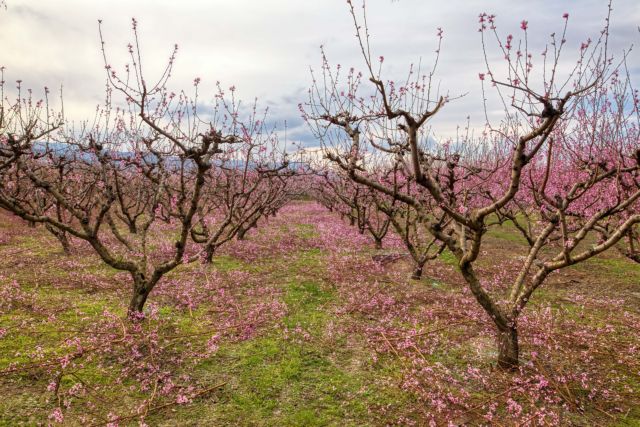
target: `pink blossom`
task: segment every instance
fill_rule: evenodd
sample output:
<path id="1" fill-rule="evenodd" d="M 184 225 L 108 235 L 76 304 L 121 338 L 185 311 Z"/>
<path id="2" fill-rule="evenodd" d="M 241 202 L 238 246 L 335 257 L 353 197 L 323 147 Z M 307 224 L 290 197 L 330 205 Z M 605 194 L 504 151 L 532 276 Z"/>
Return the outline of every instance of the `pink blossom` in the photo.
<path id="1" fill-rule="evenodd" d="M 176 399 L 176 403 L 179 404 L 186 404 L 191 402 L 191 400 L 187 397 L 182 394 L 179 394 Z"/>
<path id="2" fill-rule="evenodd" d="M 49 419 L 56 423 L 62 423 L 64 420 L 64 416 L 60 407 L 57 407 L 56 409 L 49 414 L 48 419 Z"/>

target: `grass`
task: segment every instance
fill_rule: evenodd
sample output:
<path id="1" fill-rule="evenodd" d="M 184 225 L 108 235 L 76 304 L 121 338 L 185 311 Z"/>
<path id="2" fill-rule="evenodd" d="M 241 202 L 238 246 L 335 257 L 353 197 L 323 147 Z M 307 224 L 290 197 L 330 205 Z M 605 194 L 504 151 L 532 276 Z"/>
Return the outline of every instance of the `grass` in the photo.
<path id="1" fill-rule="evenodd" d="M 219 272 L 231 274 L 236 270 L 269 272 L 268 280 L 280 283 L 287 314 L 276 328 L 263 335 L 247 341 L 225 343 L 215 355 L 199 363 L 194 369 L 198 382 L 213 384 L 227 381 L 221 392 L 212 397 L 199 398 L 189 405 L 177 406 L 172 411 L 149 415 L 147 422 L 153 425 L 222 425 L 283 426 L 366 425 L 371 405 L 399 405 L 406 399 L 405 394 L 375 384 L 379 376 L 362 358 L 366 358 L 365 349 L 346 345 L 346 337 L 337 337 L 338 343 L 325 337 L 325 331 L 332 319 L 326 308 L 335 302 L 337 296 L 334 287 L 318 279 L 324 269 L 323 253 L 318 249 L 298 251 L 291 259 L 268 258 L 259 265 L 250 265 L 229 255 L 219 255 L 214 258 L 214 268 Z M 68 280 L 70 272 L 54 265 L 58 255 L 54 248 L 42 247 L 33 236 L 20 238 L 18 245 L 47 263 L 47 276 L 36 285 L 31 285 L 32 271 L 22 271 L 15 275 L 35 304 L 62 305 L 56 316 L 57 327 L 80 328 L 107 309 L 123 315 L 119 301 L 108 294 L 87 294 L 82 288 L 58 286 Z M 15 328 L 21 321 L 33 319 L 33 313 L 18 308 L 0 317 L 0 327 L 12 327 L 11 331 L 5 336 L 0 354 L 0 370 L 14 363 L 31 363 L 29 353 L 37 346 L 42 346 L 47 357 L 63 353 L 65 333 L 51 332 L 51 325 L 42 320 L 24 332 Z M 55 403 L 50 393 L 43 393 L 50 376 L 34 376 L 14 376 L 14 382 L 1 384 L 0 390 L 23 390 L 10 393 L 10 398 L 0 401 L 0 426 L 36 424 L 44 419 Z M 206 309 L 202 307 L 190 312 L 162 305 L 158 313 L 181 334 L 197 334 L 204 330 L 201 320 Z M 106 385 L 113 381 L 90 363 L 75 373 L 83 380 L 96 385 Z M 88 263 L 82 272 L 113 280 L 117 271 L 98 263 Z M 313 225 L 295 224 L 294 232 L 304 240 L 318 236 Z M 69 388 L 78 381 L 76 377 L 62 376 L 60 386 Z M 298 335 L 298 330 L 310 331 L 307 339 Z M 115 393 L 108 397 L 117 399 L 119 394 Z M 129 394 L 126 401 L 136 397 Z M 398 375 L 392 368 L 390 374 Z"/>
<path id="2" fill-rule="evenodd" d="M 615 279 L 637 287 L 640 282 L 640 267 L 636 264 L 624 259 L 605 257 L 596 257 L 589 260 L 583 264 L 580 264 L 576 267 L 578 268 L 591 273 L 597 272 L 598 276 L 603 275 L 610 277 L 614 277 Z M 640 289 L 635 290 L 640 292 Z"/>
<path id="3" fill-rule="evenodd" d="M 319 236 L 319 234 L 314 225 L 310 224 L 295 224 L 296 230 L 296 234 L 297 234 L 301 237 L 307 239 L 313 238 Z"/>
<path id="4" fill-rule="evenodd" d="M 239 343 L 224 345 L 215 356 L 199 364 L 196 369 L 204 377 L 215 372 L 212 382 L 226 379 L 230 381 L 215 401 L 201 401 L 178 409 L 173 420 L 164 424 L 197 425 L 203 424 L 214 425 L 281 426 L 367 425 L 371 405 L 399 405 L 407 398 L 396 390 L 382 388 L 375 383 L 379 375 L 366 364 L 361 364 L 363 348 L 350 348 L 342 336 L 339 343 L 326 339 L 324 335 L 331 318 L 325 309 L 337 299 L 335 290 L 315 277 L 322 267 L 321 250 L 314 249 L 299 252 L 284 271 L 280 270 L 274 279 L 296 277 L 283 284 L 285 293 L 283 299 L 287 306 L 287 314 L 282 320 L 282 326 L 256 339 Z M 163 426 L 163 417 L 159 416 L 149 420 Z M 307 337 L 301 335 L 295 330 L 310 331 Z"/>
<path id="5" fill-rule="evenodd" d="M 216 269 L 223 272 L 227 272 L 235 270 L 241 270 L 246 267 L 243 262 L 232 257 L 227 255 L 216 256 L 213 260 L 213 264 Z"/>
<path id="6" fill-rule="evenodd" d="M 251 294 L 252 286 L 263 288 L 287 306 L 284 314 L 248 338 L 222 341 L 218 351 L 194 365 L 174 368 L 189 373 L 197 388 L 221 387 L 184 405 L 175 405 L 149 414 L 145 421 L 150 425 L 291 426 L 374 426 L 398 423 L 400 415 L 422 426 L 419 410 L 426 400 L 402 386 L 409 359 L 388 353 L 375 354 L 362 329 L 382 324 L 401 331 L 438 329 L 448 321 L 439 317 L 433 327 L 427 319 L 406 318 L 377 313 L 336 314 L 346 305 L 340 288 L 328 278 L 329 256 L 325 249 L 302 247 L 285 256 L 266 256 L 253 263 L 222 252 L 215 257 L 212 268 L 225 279 L 225 291 L 239 293 L 239 301 L 249 304 L 266 296 Z M 63 352 L 65 333 L 53 331 L 45 313 L 55 311 L 55 328 L 82 329 L 107 310 L 123 316 L 126 293 L 107 288 L 91 293 L 80 284 L 70 285 L 74 274 L 57 264 L 60 256 L 55 247 L 43 248 L 33 236 L 18 236 L 14 244 L 26 250 L 25 261 L 38 260 L 30 267 L 10 271 L 10 279 L 16 278 L 36 308 L 18 304 L 0 312 L 0 327 L 10 330 L 0 342 L 0 371 L 13 363 L 30 363 L 29 352 L 39 345 L 48 356 Z M 482 334 L 474 323 L 457 320 L 453 326 L 428 337 L 433 349 L 423 356 L 430 367 L 451 371 L 451 378 L 462 382 L 468 366 L 491 371 L 495 357 L 494 338 Z M 45 391 L 51 375 L 40 373 L 28 373 L 0 378 L 0 426 L 46 424 L 48 413 L 58 404 L 52 394 Z M 611 322 L 611 309 L 574 303 L 568 290 L 549 283 L 536 292 L 526 314 L 550 308 L 565 322 L 600 328 Z M 159 300 L 159 315 L 166 329 L 160 332 L 194 337 L 175 344 L 178 353 L 196 349 L 220 328 L 212 322 L 206 303 L 190 311 Z M 135 408 L 146 396 L 127 390 L 132 383 L 113 385 L 122 366 L 112 360 L 89 361 L 75 373 L 87 383 L 111 388 L 104 394 L 103 413 L 114 408 Z M 436 299 L 460 294 L 460 285 L 426 271 L 422 283 L 396 282 L 379 292 L 403 298 L 413 316 L 430 303 L 441 309 Z M 640 283 L 640 269 L 625 260 L 609 255 L 570 269 L 568 274 L 581 280 L 585 274 L 606 283 L 608 295 L 620 286 L 633 287 Z M 583 414 L 574 414 L 576 424 L 640 426 L 640 412 L 634 407 L 611 423 L 591 408 Z M 92 259 L 85 259 L 81 271 L 118 287 L 117 272 Z M 490 232 L 490 245 L 522 245 L 524 241 L 510 224 Z M 282 224 L 279 239 L 293 232 L 298 239 L 309 240 L 319 236 L 313 224 Z M 467 390 L 475 403 L 490 400 L 496 395 L 476 385 Z M 634 391 L 634 403 L 640 393 L 640 377 L 631 371 L 621 382 Z M 447 393 L 458 394 L 459 385 L 428 379 Z M 439 259 L 446 268 L 454 269 L 458 261 L 446 250 Z M 618 323 L 607 339 L 622 340 L 628 336 Z M 70 424 L 75 425 L 84 407 L 77 405 L 67 415 Z M 71 388 L 79 379 L 70 375 L 62 377 L 62 387 Z M 201 266 L 190 265 L 170 274 L 196 273 Z M 259 279 L 259 286 L 249 280 L 234 280 L 237 272 Z M 113 365 L 112 375 L 106 375 L 99 363 Z M 414 292 L 424 297 L 422 305 L 414 304 Z M 361 257 L 370 259 L 372 248 L 364 248 Z M 586 286 L 575 290 L 592 298 Z M 620 365 L 610 371 L 622 376 Z"/>
<path id="7" fill-rule="evenodd" d="M 453 253 L 447 249 L 445 249 L 442 253 L 438 259 L 445 264 L 453 267 L 457 267 L 458 266 L 458 262 Z"/>

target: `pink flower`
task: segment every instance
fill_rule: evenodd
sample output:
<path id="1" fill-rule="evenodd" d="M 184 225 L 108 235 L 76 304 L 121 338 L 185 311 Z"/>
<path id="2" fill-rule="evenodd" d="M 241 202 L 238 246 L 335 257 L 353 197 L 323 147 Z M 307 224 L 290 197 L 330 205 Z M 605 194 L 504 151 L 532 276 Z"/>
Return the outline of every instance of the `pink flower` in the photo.
<path id="1" fill-rule="evenodd" d="M 485 78 L 485 74 L 483 73 L 479 73 L 479 75 L 478 75 L 480 80 L 483 81 Z"/>
<path id="2" fill-rule="evenodd" d="M 507 37 L 507 41 L 505 45 L 505 48 L 508 50 L 510 50 L 512 46 L 511 43 L 513 39 L 513 35 L 509 34 Z"/>
<path id="3" fill-rule="evenodd" d="M 214 334 L 208 341 L 206 345 L 207 347 L 207 352 L 210 354 L 217 352 L 218 348 L 219 348 L 218 344 L 220 339 L 220 337 L 218 334 Z"/>
<path id="4" fill-rule="evenodd" d="M 512 414 L 517 417 L 521 414 L 522 410 L 522 406 L 512 399 L 510 397 L 507 401 L 507 406 L 508 412 Z"/>
<path id="5" fill-rule="evenodd" d="M 569 14 L 565 12 L 562 16 L 564 19 L 568 19 L 569 18 Z"/>
<path id="6" fill-rule="evenodd" d="M 185 404 L 190 403 L 191 400 L 185 396 L 181 394 L 179 394 L 176 399 L 176 403 L 179 404 Z"/>
<path id="7" fill-rule="evenodd" d="M 63 370 L 69 364 L 70 360 L 70 356 L 68 355 L 65 356 L 60 359 L 61 368 L 62 366 Z"/>
<path id="8" fill-rule="evenodd" d="M 528 21 L 524 20 L 523 20 L 520 27 L 521 29 L 526 31 L 528 27 Z"/>
<path id="9" fill-rule="evenodd" d="M 64 416 L 61 409 L 59 407 L 49 414 L 48 418 L 56 423 L 62 423 L 64 419 Z"/>

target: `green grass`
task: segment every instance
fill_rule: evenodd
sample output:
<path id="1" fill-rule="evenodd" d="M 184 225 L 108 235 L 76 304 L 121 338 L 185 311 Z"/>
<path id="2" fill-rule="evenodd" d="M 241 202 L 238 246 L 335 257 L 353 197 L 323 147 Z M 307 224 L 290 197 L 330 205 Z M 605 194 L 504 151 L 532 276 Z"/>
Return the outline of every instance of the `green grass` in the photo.
<path id="1" fill-rule="evenodd" d="M 373 424 L 369 410 L 372 405 L 401 407 L 409 398 L 394 387 L 386 388 L 377 384 L 381 374 L 368 362 L 370 351 L 343 336 L 327 338 L 326 329 L 336 319 L 330 313 L 330 307 L 337 301 L 336 289 L 319 279 L 325 269 L 323 254 L 319 249 L 298 251 L 293 257 L 262 260 L 256 268 L 266 274 L 266 279 L 279 285 L 288 314 L 265 334 L 243 342 L 225 342 L 216 354 L 198 364 L 192 373 L 199 383 L 212 385 L 226 382 L 220 392 L 149 416 L 147 422 L 153 425 L 226 425 L 287 426 L 362 425 Z M 51 284 L 64 282 L 68 272 L 51 268 L 48 279 L 38 286 L 22 285 L 23 289 L 31 295 L 35 302 L 68 305 L 56 315 L 59 323 L 79 328 L 93 317 L 100 316 L 105 309 L 119 313 L 123 307 L 111 296 L 88 294 L 80 288 L 54 288 Z M 33 424 L 46 417 L 56 404 L 51 393 L 44 393 L 49 375 L 36 379 L 27 375 L 14 377 L 14 381 L 23 381 L 24 393 L 14 393 L 0 404 L 0 425 Z M 65 334 L 46 331 L 51 328 L 45 321 L 22 334 L 15 328 L 5 338 L 0 360 L 0 369 L 12 363 L 30 363 L 28 354 L 37 345 L 43 346 L 46 356 L 52 356 L 63 350 Z M 198 334 L 207 330 L 203 320 L 206 306 L 190 312 L 163 305 L 158 313 L 180 334 Z M 91 384 L 104 385 L 114 381 L 90 362 L 77 372 L 78 376 Z M 214 257 L 213 268 L 224 273 L 250 268 L 244 262 L 227 255 Z M 14 325 L 30 314 L 18 308 L 0 318 L 0 326 Z M 100 265 L 90 265 L 87 273 L 111 276 L 116 272 Z M 316 232 L 313 226 L 300 225 L 295 231 L 303 238 L 312 238 Z M 399 376 L 399 367 L 388 361 L 383 367 L 389 376 Z M 71 387 L 79 379 L 65 375 L 61 381 L 63 387 Z M 309 337 L 304 337 L 296 332 L 297 327 L 309 332 Z M 131 402 L 136 393 L 122 396 L 123 401 Z"/>
<path id="2" fill-rule="evenodd" d="M 616 427 L 640 427 L 640 408 L 636 407 L 631 409 L 624 417 L 622 420 L 618 421 L 613 425 Z"/>
<path id="3" fill-rule="evenodd" d="M 458 266 L 458 262 L 453 253 L 447 249 L 445 249 L 440 255 L 438 259 L 448 265 L 453 267 L 457 267 Z"/>
<path id="4" fill-rule="evenodd" d="M 597 269 L 599 277 L 605 275 L 609 277 L 613 276 L 616 279 L 629 284 L 636 285 L 640 285 L 640 266 L 636 263 L 630 261 L 626 259 L 619 258 L 599 257 L 594 257 L 583 264 L 579 264 L 575 267 L 592 272 Z"/>
<path id="5" fill-rule="evenodd" d="M 319 234 L 316 229 L 314 225 L 310 224 L 296 224 L 295 227 L 296 227 L 296 231 L 299 236 L 307 239 L 312 238 L 319 236 Z"/>
<path id="6" fill-rule="evenodd" d="M 286 315 L 257 331 L 256 335 L 246 340 L 224 340 L 215 354 L 193 366 L 181 368 L 188 371 L 198 389 L 222 385 L 218 389 L 185 405 L 174 405 L 150 414 L 145 421 L 150 425 L 169 426 L 219 425 L 224 426 L 358 426 L 394 424 L 400 415 L 412 418 L 417 397 L 400 387 L 407 361 L 390 353 L 381 354 L 373 361 L 373 350 L 361 335 L 351 329 L 352 324 L 375 325 L 380 319 L 369 320 L 361 314 L 336 315 L 336 310 L 344 307 L 340 288 L 327 280 L 327 258 L 321 249 L 306 249 L 282 256 L 265 257 L 252 264 L 227 255 L 217 255 L 210 269 L 232 279 L 235 271 L 259 273 L 264 285 L 286 305 Z M 34 280 L 34 272 L 27 268 L 18 272 L 22 288 L 39 304 L 49 304 L 58 307 L 56 327 L 82 328 L 106 310 L 124 316 L 126 301 L 111 291 L 88 293 L 81 287 L 64 286 L 69 272 L 56 267 L 52 257 L 60 255 L 56 247 L 41 250 L 34 239 L 20 239 L 20 245 L 47 264 L 47 278 Z M 49 356 L 63 350 L 65 334 L 53 331 L 45 316 L 18 306 L 0 315 L 0 326 L 11 330 L 0 342 L 0 369 L 12 363 L 30 363 L 29 353 L 39 344 Z M 42 422 L 57 404 L 52 393 L 44 391 L 52 375 L 25 373 L 0 381 L 0 426 L 35 425 Z M 459 375 L 468 365 L 489 370 L 495 363 L 496 345 L 492 337 L 475 335 L 470 324 L 459 324 L 438 332 L 442 346 L 424 355 L 429 364 L 446 366 L 457 381 L 466 381 Z M 159 314 L 169 335 L 191 336 L 175 344 L 176 352 L 198 349 L 216 330 L 216 324 L 211 324 L 206 303 L 191 311 L 161 303 Z M 606 324 L 609 312 L 595 308 L 585 317 L 582 306 L 566 301 L 567 289 L 545 285 L 535 293 L 527 312 L 549 306 L 563 318 L 598 326 Z M 576 268 L 599 272 L 597 277 L 630 284 L 640 283 L 640 272 L 636 265 L 618 258 L 596 258 Z M 91 361 L 78 370 L 78 376 L 90 384 L 109 385 L 114 382 L 121 366 L 112 361 L 101 360 L 113 373 Z M 125 385 L 111 387 L 105 395 L 109 400 L 104 406 L 117 402 L 116 412 L 125 415 L 147 397 Z M 434 292 L 458 292 L 460 288 L 445 280 L 428 277 L 428 263 L 422 283 L 397 284 L 399 289 L 434 288 Z M 525 243 L 510 223 L 490 231 L 490 244 L 503 241 Z M 115 271 L 88 257 L 81 272 L 114 280 Z M 292 231 L 305 240 L 318 236 L 315 227 L 308 224 L 292 224 L 283 227 L 283 236 Z M 613 425 L 640 426 L 640 412 L 636 407 Z M 403 330 L 434 327 L 427 324 L 416 324 L 397 318 L 383 320 Z M 480 402 L 493 396 L 472 388 L 467 390 L 473 400 Z M 202 266 L 196 263 L 181 267 L 169 275 L 200 271 Z M 448 250 L 438 259 L 455 268 L 458 262 Z M 230 282 L 248 302 L 248 284 Z M 65 388 L 71 387 L 78 379 L 66 374 L 61 381 Z M 67 420 L 76 420 L 83 407 L 73 406 Z M 628 386 L 638 391 L 637 375 L 629 373 Z M 456 395 L 459 384 L 439 384 Z M 617 324 L 612 336 L 625 337 Z M 576 414 L 576 424 L 583 423 L 588 419 Z M 363 248 L 361 256 L 369 256 L 370 248 Z M 30 323 L 23 331 L 18 327 L 23 322 Z"/>
<path id="7" fill-rule="evenodd" d="M 366 425 L 371 423 L 368 408 L 372 405 L 400 405 L 408 396 L 395 390 L 381 388 L 374 383 L 379 376 L 372 367 L 361 361 L 369 357 L 363 348 L 349 348 L 346 337 L 325 338 L 325 331 L 330 321 L 336 320 L 330 314 L 328 308 L 337 298 L 336 291 L 329 285 L 313 277 L 324 268 L 321 250 L 313 249 L 299 252 L 294 260 L 290 262 L 284 276 L 299 278 L 286 282 L 283 299 L 288 309 L 288 314 L 282 321 L 283 327 L 288 329 L 287 336 L 282 330 L 222 351 L 219 357 L 238 361 L 233 372 L 237 383 L 216 407 L 213 420 L 222 424 L 242 420 L 237 425 L 301 426 L 350 425 Z M 298 327 L 309 333 L 308 339 L 297 335 L 294 331 Z M 398 375 L 398 366 L 392 366 L 391 375 Z"/>
<path id="8" fill-rule="evenodd" d="M 214 257 L 213 262 L 214 267 L 220 271 L 224 272 L 228 272 L 230 271 L 243 269 L 244 265 L 241 261 L 227 255 L 222 255 Z"/>
<path id="9" fill-rule="evenodd" d="M 198 365 L 196 369 L 201 378 L 209 378 L 210 383 L 229 381 L 215 399 L 197 401 L 187 407 L 179 407 L 175 419 L 165 424 L 195 425 L 199 423 L 211 425 L 283 426 L 368 425 L 370 405 L 402 405 L 407 395 L 391 389 L 383 389 L 375 384 L 380 375 L 368 364 L 361 361 L 367 357 L 362 348 L 349 348 L 344 337 L 326 339 L 325 330 L 332 319 L 326 308 L 336 300 L 336 292 L 332 287 L 312 277 L 321 269 L 321 253 L 318 249 L 300 252 L 287 266 L 287 270 L 279 271 L 274 279 L 279 277 L 298 278 L 284 282 L 284 299 L 288 314 L 282 321 L 281 327 L 271 329 L 268 334 L 245 342 L 224 344 L 214 356 Z M 310 333 L 306 339 L 295 332 L 297 326 Z M 162 426 L 162 416 L 149 418 Z M 397 366 L 390 370 L 391 375 L 398 375 Z"/>
<path id="10" fill-rule="evenodd" d="M 524 245 L 526 245 L 527 241 L 517 229 L 509 221 L 508 223 L 498 226 L 491 227 L 489 231 L 487 232 L 487 236 L 512 242 Z"/>

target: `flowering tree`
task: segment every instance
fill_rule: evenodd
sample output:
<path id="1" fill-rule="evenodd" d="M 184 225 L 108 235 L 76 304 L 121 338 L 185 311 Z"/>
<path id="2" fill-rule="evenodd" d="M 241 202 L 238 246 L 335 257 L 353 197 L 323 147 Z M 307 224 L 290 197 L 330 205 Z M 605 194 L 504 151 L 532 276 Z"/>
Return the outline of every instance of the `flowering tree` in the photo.
<path id="1" fill-rule="evenodd" d="M 194 227 L 191 232 L 192 239 L 197 243 L 203 244 L 205 248 L 204 261 L 210 263 L 217 248 L 235 237 L 243 239 L 246 232 L 251 228 L 256 227 L 259 219 L 271 213 L 276 205 L 276 201 L 289 200 L 285 197 L 287 184 L 292 175 L 292 171 L 288 169 L 286 161 L 277 167 L 271 167 L 274 163 L 264 161 L 273 159 L 262 159 L 256 156 L 252 156 L 249 161 L 243 161 L 241 165 L 234 166 L 223 163 L 216 173 L 216 180 L 209 185 L 206 190 L 207 201 L 198 213 L 198 227 Z"/>
<path id="2" fill-rule="evenodd" d="M 428 201 L 424 205 L 418 207 L 404 203 L 392 203 L 377 201 L 379 209 L 386 213 L 396 233 L 400 236 L 403 243 L 413 261 L 414 266 L 411 278 L 415 280 L 421 280 L 426 263 L 437 258 L 445 250 L 445 244 L 432 235 L 426 226 L 427 220 L 435 211 Z M 410 180 L 404 180 L 407 195 L 420 189 L 413 185 Z M 439 227 L 443 229 L 448 228 L 446 215 L 441 215 L 438 221 Z M 393 181 L 394 191 L 398 191 L 398 172 L 396 169 Z"/>
<path id="3" fill-rule="evenodd" d="M 495 15 L 480 14 L 480 29 L 487 71 L 478 75 L 482 83 L 490 82 L 504 111 L 500 124 L 493 127 L 485 103 L 486 131 L 481 139 L 463 139 L 452 144 L 438 144 L 427 132 L 426 125 L 450 99 L 439 95 L 432 83 L 438 61 L 437 55 L 432 69 L 427 75 L 418 75 L 411 69 L 405 82 L 384 81 L 381 76 L 383 56 L 375 67 L 371 56 L 366 21 L 361 25 L 353 4 L 348 1 L 372 87 L 370 92 L 361 88 L 363 75 L 351 69 L 343 83 L 339 66 L 333 71 L 323 53 L 322 79 L 313 78 L 309 101 L 303 108 L 304 117 L 326 145 L 326 157 L 356 182 L 418 209 L 431 204 L 435 210 L 422 218 L 425 228 L 454 254 L 459 270 L 476 300 L 490 317 L 497 329 L 499 366 L 510 369 L 518 365 L 519 353 L 517 320 L 533 293 L 552 272 L 588 259 L 610 249 L 640 222 L 638 211 L 638 138 L 633 118 L 637 117 L 638 101 L 628 102 L 631 91 L 627 78 L 623 84 L 608 50 L 608 21 L 598 40 L 583 42 L 575 61 L 561 77 L 561 69 L 567 68 L 560 60 L 564 48 L 568 14 L 563 15 L 565 23 L 561 39 L 553 34 L 538 74 L 534 74 L 533 56 L 528 49 L 528 22 L 522 21 L 523 41 L 516 42 L 511 34 L 503 38 L 497 33 Z M 482 277 L 475 268 L 483 249 L 483 238 L 490 229 L 500 223 L 496 218 L 512 219 L 527 238 L 529 245 L 520 266 L 512 276 L 495 281 Z M 422 188 L 429 199 L 406 192 L 379 180 L 367 164 L 366 158 L 371 152 L 378 153 L 407 173 L 413 183 Z M 485 34 L 492 34 L 503 60 L 504 78 L 498 77 L 500 65 L 490 63 Z M 597 125 L 605 122 L 616 128 L 616 140 L 608 140 Z M 604 227 L 607 231 L 606 238 L 593 244 L 593 238 Z M 520 224 L 520 217 L 526 218 L 527 225 Z"/>
<path id="4" fill-rule="evenodd" d="M 315 179 L 310 183 L 309 194 L 331 211 L 336 211 L 343 219 L 348 218 L 350 226 L 355 226 L 360 234 L 367 232 L 373 238 L 376 249 L 382 249 L 382 243 L 390 228 L 391 221 L 387 214 L 383 211 L 382 206 L 388 201 L 382 201 L 380 196 L 366 187 L 352 181 L 341 171 L 324 171 L 320 165 L 315 165 Z M 390 199 L 391 204 L 396 203 Z"/>
<path id="5" fill-rule="evenodd" d="M 325 183 L 337 197 L 339 212 L 343 218 L 347 218 L 350 226 L 356 226 L 360 234 L 364 234 L 366 223 L 367 207 L 364 202 L 361 194 L 362 190 L 361 186 L 352 183 L 348 180 L 341 179 L 338 177 L 331 177 L 331 179 L 328 174 L 324 174 Z"/>
<path id="6" fill-rule="evenodd" d="M 63 123 L 63 117 L 49 109 L 49 89 L 45 88 L 44 99 L 35 99 L 31 90 L 23 91 L 21 79 L 17 81 L 17 98 L 12 102 L 5 94 L 5 68 L 0 66 L 0 129 L 0 171 L 9 168 L 17 158 L 20 153 L 28 152 L 28 155 L 37 158 L 44 157 L 48 154 L 42 150 L 31 151 L 32 145 L 50 136 L 50 134 L 60 128 Z M 42 212 L 54 208 L 58 217 L 64 214 L 55 200 L 43 198 L 41 193 L 34 193 L 30 201 L 32 209 Z M 52 233 L 60 242 L 64 253 L 68 254 L 70 250 L 70 243 L 66 232 L 47 225 L 45 225 L 48 231 Z M 68 172 L 67 164 L 61 163 L 58 169 L 58 181 L 63 182 Z M 30 225 L 34 226 L 36 224 L 30 221 Z"/>
<path id="7" fill-rule="evenodd" d="M 268 176 L 266 183 L 266 191 L 260 193 L 261 197 L 257 199 L 255 208 L 250 211 L 246 221 L 238 230 L 237 236 L 238 240 L 243 240 L 246 234 L 249 230 L 257 228 L 260 219 L 276 215 L 279 209 L 286 205 L 295 194 L 290 191 L 292 186 L 292 177 L 295 176 L 293 171 L 289 171 L 285 174 L 281 173 L 274 176 Z"/>
<path id="8" fill-rule="evenodd" d="M 44 104 L 27 101 L 2 108 L 3 140 L 0 175 L 0 206 L 29 221 L 41 223 L 62 234 L 69 234 L 88 243 L 107 265 L 130 274 L 133 286 L 129 310 L 132 316 L 140 316 L 148 295 L 164 275 L 182 264 L 196 261 L 220 242 L 210 237 L 194 241 L 191 236 L 204 234 L 193 230 L 197 225 L 208 222 L 202 215 L 211 213 L 209 187 L 218 189 L 219 170 L 226 170 L 227 188 L 242 186 L 243 190 L 235 194 L 241 205 L 253 193 L 242 180 L 250 173 L 273 175 L 284 167 L 273 162 L 284 160 L 273 153 L 269 166 L 263 162 L 272 140 L 262 137 L 264 129 L 253 113 L 245 123 L 240 120 L 239 102 L 226 100 L 221 89 L 207 121 L 202 119 L 197 104 L 197 78 L 194 98 L 169 91 L 167 85 L 177 49 L 172 54 L 166 68 L 154 85 L 149 85 L 143 74 L 137 34 L 137 22 L 133 20 L 134 44 L 128 46 L 131 60 L 122 79 L 108 63 L 103 41 L 103 52 L 110 85 L 105 104 L 98 112 L 94 124 L 62 131 L 55 142 L 36 143 L 55 128 L 48 113 L 44 124 L 38 116 Z M 114 107 L 112 99 L 114 93 L 124 95 L 123 107 Z M 14 127 L 21 127 L 19 137 Z"/>

